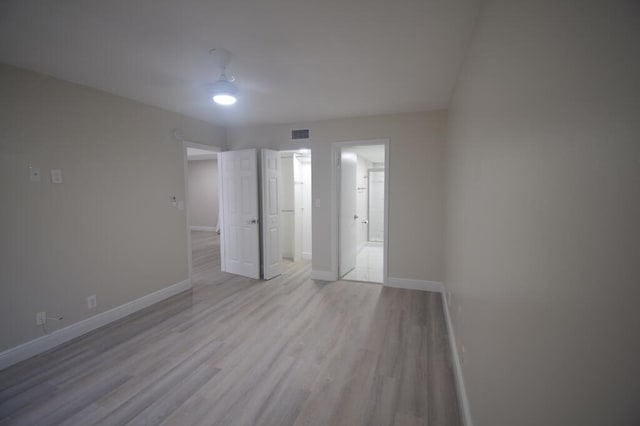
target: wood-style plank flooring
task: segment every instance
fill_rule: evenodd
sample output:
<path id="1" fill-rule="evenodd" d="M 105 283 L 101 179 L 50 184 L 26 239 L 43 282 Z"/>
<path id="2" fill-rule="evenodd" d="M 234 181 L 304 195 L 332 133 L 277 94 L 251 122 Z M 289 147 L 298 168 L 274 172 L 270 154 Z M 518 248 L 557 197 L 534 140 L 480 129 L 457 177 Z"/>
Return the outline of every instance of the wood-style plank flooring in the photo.
<path id="1" fill-rule="evenodd" d="M 0 425 L 37 425 L 287 425 L 460 425 L 447 335 L 440 294 L 398 289 L 356 282 L 318 282 L 310 280 L 310 263 L 289 263 L 283 275 L 266 282 L 243 278 L 220 272 L 218 236 L 212 233 L 193 232 L 194 288 L 69 343 L 0 372 Z"/>

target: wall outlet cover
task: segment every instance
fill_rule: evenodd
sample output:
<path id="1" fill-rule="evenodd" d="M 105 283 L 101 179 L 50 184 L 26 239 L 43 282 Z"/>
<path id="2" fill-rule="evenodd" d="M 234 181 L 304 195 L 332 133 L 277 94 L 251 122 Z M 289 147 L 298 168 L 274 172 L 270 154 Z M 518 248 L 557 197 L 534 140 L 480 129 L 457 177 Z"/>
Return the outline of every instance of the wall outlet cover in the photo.
<path id="1" fill-rule="evenodd" d="M 46 312 L 37 312 L 36 317 L 36 325 L 44 325 L 46 322 L 47 317 L 46 316 Z"/>
<path id="2" fill-rule="evenodd" d="M 88 309 L 93 309 L 97 307 L 97 302 L 96 295 L 91 295 L 87 297 L 87 303 Z"/>
<path id="3" fill-rule="evenodd" d="M 62 171 L 59 169 L 52 169 L 50 173 L 51 173 L 51 183 L 56 184 L 62 184 L 63 182 Z"/>

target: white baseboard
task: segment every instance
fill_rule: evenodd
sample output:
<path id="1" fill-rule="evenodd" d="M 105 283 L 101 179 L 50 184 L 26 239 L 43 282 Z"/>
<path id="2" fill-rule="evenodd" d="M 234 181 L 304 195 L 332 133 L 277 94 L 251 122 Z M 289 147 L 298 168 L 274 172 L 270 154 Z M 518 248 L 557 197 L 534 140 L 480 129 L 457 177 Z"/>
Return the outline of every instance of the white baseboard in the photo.
<path id="1" fill-rule="evenodd" d="M 0 353 L 0 370 L 26 359 L 46 351 L 73 339 L 124 317 L 145 308 L 191 288 L 191 283 L 188 279 L 111 309 L 40 337 L 4 351 Z"/>
<path id="2" fill-rule="evenodd" d="M 216 227 L 208 226 L 190 226 L 191 231 L 203 231 L 214 232 L 216 231 Z"/>
<path id="3" fill-rule="evenodd" d="M 310 252 L 302 252 L 302 259 L 307 260 L 311 260 L 312 258 L 312 253 Z"/>
<path id="4" fill-rule="evenodd" d="M 463 426 L 473 426 L 471 417 L 470 408 L 462 373 L 461 362 L 457 348 L 455 336 L 448 306 L 446 292 L 442 296 L 443 308 L 444 310 L 448 333 L 451 352 L 453 360 L 457 394 L 460 407 L 460 413 L 462 418 Z"/>
<path id="5" fill-rule="evenodd" d="M 383 285 L 390 287 L 400 288 L 407 289 L 428 291 L 435 292 L 443 293 L 443 286 L 442 282 L 429 281 L 423 280 L 410 279 L 402 278 L 388 277 L 387 282 Z"/>
<path id="6" fill-rule="evenodd" d="M 335 281 L 338 279 L 337 278 L 336 274 L 332 271 L 328 271 L 312 270 L 311 273 L 311 279 L 315 280 L 330 281 Z"/>

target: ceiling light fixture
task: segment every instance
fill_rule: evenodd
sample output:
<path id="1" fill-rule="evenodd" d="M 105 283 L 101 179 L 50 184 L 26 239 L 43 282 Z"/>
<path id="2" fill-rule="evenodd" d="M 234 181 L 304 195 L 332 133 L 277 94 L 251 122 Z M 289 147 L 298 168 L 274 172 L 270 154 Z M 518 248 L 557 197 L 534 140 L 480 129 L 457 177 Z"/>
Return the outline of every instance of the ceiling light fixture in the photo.
<path id="1" fill-rule="evenodd" d="M 226 70 L 231 58 L 231 52 L 225 49 L 217 48 L 211 50 L 210 53 L 221 71 L 219 78 L 212 86 L 212 97 L 213 101 L 222 106 L 229 106 L 235 104 L 237 100 L 238 91 L 237 87 L 233 84 L 234 78 L 227 78 L 226 74 Z"/>

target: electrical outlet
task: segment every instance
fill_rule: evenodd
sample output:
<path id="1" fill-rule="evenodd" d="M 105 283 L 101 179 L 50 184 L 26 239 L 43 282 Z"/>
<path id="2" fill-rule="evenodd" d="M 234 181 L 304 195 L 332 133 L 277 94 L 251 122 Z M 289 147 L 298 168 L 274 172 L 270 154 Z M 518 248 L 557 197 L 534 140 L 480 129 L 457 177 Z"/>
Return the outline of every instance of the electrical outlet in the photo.
<path id="1" fill-rule="evenodd" d="M 91 295 L 87 297 L 87 303 L 88 309 L 93 309 L 97 307 L 97 302 L 96 295 Z"/>
<path id="2" fill-rule="evenodd" d="M 51 169 L 51 183 L 56 184 L 62 184 L 63 182 L 62 171 L 59 169 Z"/>
<path id="3" fill-rule="evenodd" d="M 47 319 L 46 314 L 46 312 L 37 312 L 36 317 L 36 325 L 41 325 L 45 324 Z"/>

